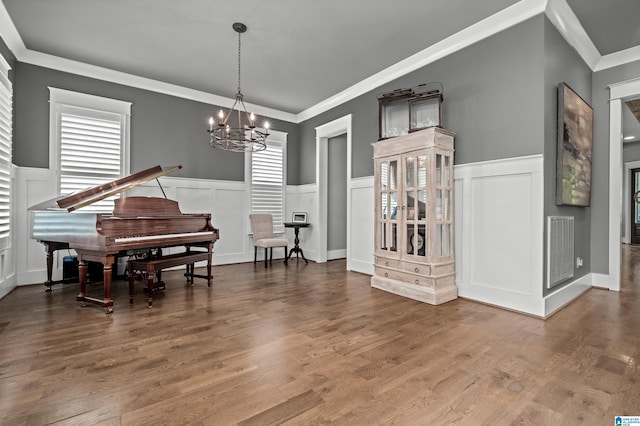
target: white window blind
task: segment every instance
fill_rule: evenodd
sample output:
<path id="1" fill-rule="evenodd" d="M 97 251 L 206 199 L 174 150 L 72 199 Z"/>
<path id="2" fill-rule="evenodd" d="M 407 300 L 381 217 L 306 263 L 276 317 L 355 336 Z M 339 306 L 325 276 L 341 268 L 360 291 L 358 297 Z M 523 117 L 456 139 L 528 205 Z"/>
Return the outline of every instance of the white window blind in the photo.
<path id="1" fill-rule="evenodd" d="M 285 163 L 285 141 L 275 140 L 267 140 L 267 149 L 263 151 L 255 152 L 251 154 L 251 211 L 255 213 L 268 213 L 272 214 L 274 228 L 274 232 L 284 232 L 283 220 L 284 216 Z"/>
<path id="2" fill-rule="evenodd" d="M 4 73 L 0 73 L 0 248 L 2 249 L 10 247 L 11 233 L 11 182 L 12 148 L 12 84 Z"/>
<path id="3" fill-rule="evenodd" d="M 106 98 L 58 89 L 51 88 L 51 119 L 52 123 L 51 160 L 58 177 L 58 194 L 63 195 L 73 193 L 117 179 L 128 174 L 128 143 L 130 103 Z M 83 211 L 112 211 L 114 196 L 84 207 Z"/>
<path id="4" fill-rule="evenodd" d="M 61 131 L 60 142 L 60 194 L 67 194 L 114 180 L 121 177 L 121 124 L 119 120 L 110 120 L 95 118 L 91 110 L 82 115 L 61 112 L 60 127 Z M 95 203 L 83 209 L 87 210 L 112 210 L 113 204 L 113 197 Z"/>

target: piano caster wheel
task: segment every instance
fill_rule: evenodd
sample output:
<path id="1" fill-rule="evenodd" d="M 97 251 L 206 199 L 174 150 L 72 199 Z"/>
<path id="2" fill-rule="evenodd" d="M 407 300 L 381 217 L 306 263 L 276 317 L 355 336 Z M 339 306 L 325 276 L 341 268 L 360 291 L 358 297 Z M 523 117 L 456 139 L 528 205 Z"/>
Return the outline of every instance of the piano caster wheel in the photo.
<path id="1" fill-rule="evenodd" d="M 113 308 L 111 307 L 106 307 L 105 310 L 105 314 L 112 314 L 113 312 Z"/>
<path id="2" fill-rule="evenodd" d="M 82 302 L 80 305 L 82 308 L 87 307 L 87 303 L 86 302 Z"/>

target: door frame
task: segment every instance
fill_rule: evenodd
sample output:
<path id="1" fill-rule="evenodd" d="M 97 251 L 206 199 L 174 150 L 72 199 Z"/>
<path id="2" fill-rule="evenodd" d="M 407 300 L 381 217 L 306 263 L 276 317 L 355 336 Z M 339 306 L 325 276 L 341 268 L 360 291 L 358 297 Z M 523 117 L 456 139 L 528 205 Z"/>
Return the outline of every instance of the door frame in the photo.
<path id="1" fill-rule="evenodd" d="M 609 256 L 608 275 L 602 274 L 602 285 L 614 291 L 620 291 L 621 263 L 621 232 L 623 216 L 622 207 L 623 203 L 622 192 L 623 180 L 622 147 L 622 104 L 623 100 L 640 96 L 640 79 L 634 79 L 609 85 L 609 216 L 608 224 L 609 238 Z"/>
<path id="2" fill-rule="evenodd" d="M 347 238 L 346 244 L 347 270 L 351 270 L 351 192 L 352 170 L 352 113 L 316 127 L 316 181 L 318 188 L 316 198 L 315 226 L 317 238 L 317 247 L 316 262 L 323 263 L 327 261 L 327 234 L 328 198 L 328 175 L 329 171 L 328 156 L 328 140 L 333 137 L 346 134 L 347 152 L 347 222 L 346 226 Z"/>

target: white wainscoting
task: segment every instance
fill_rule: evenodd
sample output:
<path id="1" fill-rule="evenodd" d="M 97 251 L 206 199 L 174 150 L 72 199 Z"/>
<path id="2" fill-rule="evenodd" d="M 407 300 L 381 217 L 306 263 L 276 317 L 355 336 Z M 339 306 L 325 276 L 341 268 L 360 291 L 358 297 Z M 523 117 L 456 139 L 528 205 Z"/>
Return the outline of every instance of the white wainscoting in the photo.
<path id="1" fill-rule="evenodd" d="M 356 178 L 348 182 L 348 189 L 351 193 L 351 205 L 349 211 L 351 215 L 347 228 L 347 252 L 328 252 L 326 256 L 328 260 L 347 256 L 347 270 L 373 275 L 373 220 L 373 177 Z M 290 219 L 293 212 L 307 212 L 307 217 L 311 226 L 300 230 L 300 244 L 307 259 L 317 261 L 318 257 L 318 247 L 320 243 L 317 232 L 313 225 L 318 219 L 314 216 L 319 197 L 317 184 L 304 185 L 287 187 L 286 200 L 286 219 Z M 288 231 L 287 237 L 293 246 L 293 232 Z"/>
<path id="2" fill-rule="evenodd" d="M 353 271 L 373 275 L 374 271 L 374 180 L 373 177 L 351 179 L 349 189 L 351 192 L 350 225 L 347 246 L 347 269 Z"/>
<path id="3" fill-rule="evenodd" d="M 543 198 L 543 156 L 525 157 L 455 166 L 455 224 L 456 282 L 461 297 L 467 298 L 542 317 L 549 315 L 589 288 L 594 274 L 582 278 L 543 298 L 543 249 L 544 237 Z M 220 230 L 220 239 L 215 243 L 213 265 L 254 261 L 248 217 L 249 189 L 244 182 L 217 181 L 167 177 L 161 177 L 160 181 L 168 198 L 177 200 L 183 213 L 212 213 L 212 225 Z M 7 266 L 5 281 L 0 275 L 0 297 L 18 285 L 44 282 L 46 275 L 45 251 L 43 245 L 29 238 L 30 216 L 27 208 L 55 196 L 54 175 L 47 169 L 15 168 L 14 246 L 5 261 L 15 265 L 15 274 Z M 373 271 L 373 223 L 374 177 L 351 179 L 348 186 L 351 196 L 347 249 L 347 269 L 371 275 Z M 313 226 L 319 187 L 315 184 L 286 187 L 286 220 L 295 211 L 307 212 L 311 227 L 300 230 L 300 243 L 308 260 L 317 260 L 318 238 Z M 163 196 L 157 184 L 151 183 L 130 191 L 130 195 Z M 62 278 L 62 257 L 67 253 L 58 253 L 54 267 L 54 279 Z M 293 247 L 293 232 L 286 229 L 286 235 Z M 277 250 L 273 257 L 282 258 Z"/>
<path id="4" fill-rule="evenodd" d="M 215 243 L 213 261 L 214 265 L 252 261 L 253 253 L 249 234 L 248 209 L 248 192 L 244 182 L 216 181 L 182 178 L 160 177 L 160 182 L 168 198 L 178 201 L 182 213 L 211 213 L 213 226 L 220 230 L 220 239 Z M 29 168 L 17 168 L 16 175 L 17 186 L 14 252 L 16 253 L 17 285 L 23 285 L 44 282 L 46 278 L 46 254 L 43 245 L 29 237 L 31 215 L 28 211 L 29 207 L 45 200 L 55 197 L 55 175 L 47 169 Z M 155 181 L 129 191 L 128 195 L 164 196 Z M 55 257 L 53 276 L 54 280 L 62 278 L 62 258 L 68 253 L 58 252 Z"/>
<path id="5" fill-rule="evenodd" d="M 546 316 L 543 294 L 543 241 L 544 237 L 543 202 L 543 155 L 523 157 L 455 166 L 455 188 L 456 280 L 460 296 L 479 301 L 539 316 Z"/>
<path id="6" fill-rule="evenodd" d="M 246 206 L 248 202 L 246 185 L 242 182 L 205 180 L 201 179 L 179 178 L 166 176 L 159 179 L 167 197 L 178 202 L 182 213 L 211 213 L 211 224 L 220 231 L 219 240 L 214 244 L 213 265 L 245 262 L 250 260 L 248 255 L 250 246 L 248 211 Z M 141 195 L 163 197 L 158 185 L 151 182 L 129 192 L 129 195 Z M 201 266 L 206 263 L 202 262 L 196 266 Z"/>
<path id="7" fill-rule="evenodd" d="M 220 230 L 220 238 L 215 244 L 213 261 L 214 265 L 253 261 L 253 249 L 248 218 L 249 194 L 248 186 L 243 182 L 218 181 L 170 177 L 166 176 L 159 179 L 167 197 L 177 201 L 183 213 L 211 213 L 213 225 Z M 46 275 L 46 255 L 43 244 L 29 238 L 30 220 L 29 207 L 45 200 L 55 197 L 55 174 L 48 169 L 30 168 L 17 168 L 16 177 L 17 184 L 15 236 L 16 243 L 13 251 L 16 255 L 17 285 L 23 285 L 44 282 Z M 373 178 L 354 179 L 349 189 L 352 193 L 352 215 L 349 235 L 351 259 L 348 263 L 352 270 L 372 274 L 373 230 Z M 319 189 L 316 184 L 296 186 L 287 186 L 285 204 L 287 221 L 293 212 L 303 211 L 308 213 L 308 220 L 313 225 L 300 231 L 300 243 L 308 260 L 317 260 L 318 238 L 313 226 Z M 159 197 L 164 196 L 159 186 L 154 181 L 128 191 L 128 195 L 139 195 Z M 55 258 L 53 280 L 62 279 L 62 258 L 70 253 L 57 252 Z M 292 230 L 285 230 L 292 248 L 294 238 Z M 282 253 L 275 251 L 274 258 L 282 258 Z M 0 291 L 9 292 L 15 285 L 6 290 L 0 287 Z M 263 253 L 259 251 L 258 256 L 262 258 Z"/>
<path id="8" fill-rule="evenodd" d="M 317 210 L 316 206 L 318 198 L 318 187 L 315 183 L 296 186 L 286 186 L 285 221 L 291 221 L 293 212 L 307 212 L 307 220 L 310 224 L 310 227 L 300 229 L 299 233 L 300 247 L 302 248 L 305 258 L 309 260 L 317 261 L 318 255 L 317 247 L 318 245 L 317 229 L 314 225 L 318 219 L 314 215 Z M 293 247 L 294 243 L 294 233 L 293 229 L 287 229 L 285 233 L 286 237 L 289 241 L 289 249 Z"/>
<path id="9" fill-rule="evenodd" d="M 30 225 L 32 217 L 28 207 L 55 197 L 52 194 L 55 189 L 55 175 L 47 169 L 16 167 L 16 184 L 17 188 L 15 202 L 16 221 L 14 224 L 17 279 L 17 285 L 39 283 L 43 283 L 46 279 L 46 253 L 43 245 L 30 238 Z M 53 280 L 62 279 L 62 258 L 66 253 L 61 256 L 56 256 L 53 274 Z"/>

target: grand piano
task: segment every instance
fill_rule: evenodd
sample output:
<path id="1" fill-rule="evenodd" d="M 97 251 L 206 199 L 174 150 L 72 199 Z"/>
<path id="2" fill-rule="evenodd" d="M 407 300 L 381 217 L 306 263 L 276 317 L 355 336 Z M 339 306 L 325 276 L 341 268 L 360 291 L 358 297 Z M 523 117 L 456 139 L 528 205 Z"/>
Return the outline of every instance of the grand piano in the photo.
<path id="1" fill-rule="evenodd" d="M 219 231 L 211 225 L 211 214 L 183 214 L 176 201 L 165 198 L 133 196 L 116 198 L 113 213 L 97 213 L 80 209 L 178 170 L 181 166 L 166 167 L 156 166 L 125 177 L 69 195 L 55 198 L 28 208 L 32 212 L 30 237 L 44 244 L 47 254 L 47 287 L 51 289 L 54 252 L 61 249 L 74 249 L 78 255 L 80 290 L 76 299 L 84 304 L 91 303 L 102 306 L 106 313 L 113 313 L 113 301 L 111 297 L 112 268 L 117 256 L 130 254 L 137 251 L 148 251 L 179 246 L 207 251 L 207 281 L 211 284 L 211 263 L 214 243 L 219 237 Z M 104 295 L 102 299 L 89 297 L 86 292 L 88 262 L 97 262 L 103 264 L 103 277 Z"/>

